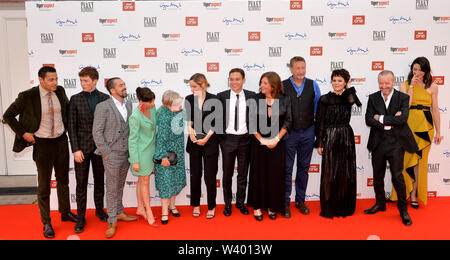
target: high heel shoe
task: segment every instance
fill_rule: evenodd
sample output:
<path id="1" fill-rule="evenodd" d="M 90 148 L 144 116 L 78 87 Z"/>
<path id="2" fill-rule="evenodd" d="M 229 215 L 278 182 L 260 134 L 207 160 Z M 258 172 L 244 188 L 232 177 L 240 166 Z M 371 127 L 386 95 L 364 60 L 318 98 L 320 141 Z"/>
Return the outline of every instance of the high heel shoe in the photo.
<path id="1" fill-rule="evenodd" d="M 147 220 L 147 216 L 146 213 L 145 213 L 141 211 L 137 210 L 136 213 L 137 216 L 140 216 L 146 220 Z"/>
<path id="2" fill-rule="evenodd" d="M 149 225 L 154 228 L 159 228 L 159 226 L 156 222 L 156 217 L 151 225 L 149 221 L 148 223 Z"/>
<path id="3" fill-rule="evenodd" d="M 169 210 L 172 214 L 174 217 L 180 217 L 181 216 L 179 212 L 175 206 L 173 209 L 168 208 L 170 209 Z M 178 211 L 176 212 L 174 214 L 174 211 Z"/>
<path id="4" fill-rule="evenodd" d="M 162 215 L 161 222 L 163 225 L 167 225 L 169 220 L 169 218 L 168 220 L 169 215 Z M 162 218 L 167 217 L 167 219 L 165 220 Z"/>
<path id="5" fill-rule="evenodd" d="M 410 193 L 411 203 L 411 207 L 417 210 L 418 210 L 420 206 L 419 205 L 418 201 L 413 201 L 412 199 L 412 195 L 411 197 L 412 192 Z M 416 196 L 417 198 L 417 195 Z"/>
<path id="6" fill-rule="evenodd" d="M 256 209 L 254 212 L 254 217 L 257 221 L 261 221 L 263 220 L 263 216 L 261 212 L 260 211 L 258 212 Z M 255 214 L 257 213 L 261 213 L 259 214 Z"/>

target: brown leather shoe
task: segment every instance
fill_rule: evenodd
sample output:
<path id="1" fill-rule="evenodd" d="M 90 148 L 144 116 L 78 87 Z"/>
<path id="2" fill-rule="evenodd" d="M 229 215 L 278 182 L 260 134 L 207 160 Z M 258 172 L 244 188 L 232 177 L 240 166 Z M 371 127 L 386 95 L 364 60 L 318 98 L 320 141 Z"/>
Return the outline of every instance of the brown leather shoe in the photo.
<path id="1" fill-rule="evenodd" d="M 113 238 L 117 230 L 117 223 L 112 223 L 114 224 L 109 224 L 105 234 L 106 238 Z"/>
<path id="2" fill-rule="evenodd" d="M 130 216 L 125 213 L 122 213 L 117 216 L 118 217 L 118 221 L 130 222 L 137 221 L 138 219 L 138 217 L 134 216 Z"/>

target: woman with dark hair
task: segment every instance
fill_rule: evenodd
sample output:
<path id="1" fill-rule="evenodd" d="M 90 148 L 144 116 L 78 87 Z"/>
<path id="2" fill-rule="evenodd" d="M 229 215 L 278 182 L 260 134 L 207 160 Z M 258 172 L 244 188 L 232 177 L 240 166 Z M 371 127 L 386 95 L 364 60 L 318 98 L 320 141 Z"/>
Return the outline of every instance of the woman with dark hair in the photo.
<path id="1" fill-rule="evenodd" d="M 189 154 L 190 168 L 191 200 L 191 204 L 194 208 L 193 213 L 194 218 L 200 216 L 201 181 L 203 173 L 207 191 L 208 210 L 207 219 L 211 219 L 215 217 L 216 200 L 217 190 L 216 178 L 218 170 L 219 140 L 216 134 L 216 123 L 222 122 L 221 116 L 223 112 L 218 108 L 222 107 L 220 99 L 216 96 L 207 92 L 207 89 L 210 85 L 203 74 L 197 73 L 190 78 L 190 87 L 193 94 L 186 97 L 185 104 L 185 110 L 187 114 L 187 125 L 189 133 L 186 150 Z M 211 118 L 211 114 L 215 114 L 214 119 L 210 122 L 206 122 L 206 119 Z"/>
<path id="2" fill-rule="evenodd" d="M 291 108 L 290 98 L 284 94 L 284 90 L 279 75 L 274 72 L 268 72 L 263 74 L 260 80 L 260 93 L 255 96 L 256 107 L 250 107 L 250 133 L 253 133 L 253 138 L 251 146 L 249 190 L 248 201 L 248 206 L 254 207 L 254 216 L 256 220 L 261 221 L 263 217 L 261 210 L 267 210 L 270 219 L 276 219 L 277 213 L 283 213 L 285 208 L 285 182 L 286 148 L 286 140 L 288 137 L 288 132 L 292 125 Z"/>
<path id="3" fill-rule="evenodd" d="M 411 206 L 417 210 L 419 206 L 418 200 L 427 205 L 428 189 L 428 157 L 431 147 L 432 142 L 439 145 L 444 138 L 440 133 L 440 113 L 438 103 L 438 86 L 432 81 L 431 68 L 428 58 L 420 57 L 414 60 L 411 66 L 407 81 L 400 85 L 400 91 L 410 95 L 410 112 L 408 120 L 408 124 L 414 135 L 416 141 L 419 147 L 419 151 L 415 153 L 405 153 L 404 166 L 404 170 L 403 174 L 405 179 L 407 193 L 411 198 Z M 397 200 L 397 195 L 394 189 L 392 195 L 392 200 Z"/>
<path id="4" fill-rule="evenodd" d="M 150 187 L 149 189 L 150 176 L 154 170 L 153 158 L 155 153 L 156 126 L 158 115 L 155 105 L 155 94 L 148 88 L 142 88 L 138 87 L 136 91 L 139 102 L 139 106 L 135 109 L 129 119 L 130 132 L 129 141 L 129 161 L 132 166 L 132 174 L 138 177 L 137 194 L 138 206 L 136 214 L 145 218 L 152 227 L 158 227 L 152 212 L 150 205 Z"/>
<path id="5" fill-rule="evenodd" d="M 316 141 L 315 146 L 322 157 L 322 167 L 320 191 L 321 211 L 320 215 L 327 218 L 351 216 L 355 213 L 357 189 L 356 176 L 356 164 L 355 141 L 354 133 L 350 123 L 352 107 L 355 103 L 358 107 L 362 105 L 357 96 L 354 88 L 348 88 L 350 85 L 350 75 L 348 71 L 344 69 L 332 71 L 331 79 L 333 90 L 320 98 L 318 106 L 316 122 Z"/>

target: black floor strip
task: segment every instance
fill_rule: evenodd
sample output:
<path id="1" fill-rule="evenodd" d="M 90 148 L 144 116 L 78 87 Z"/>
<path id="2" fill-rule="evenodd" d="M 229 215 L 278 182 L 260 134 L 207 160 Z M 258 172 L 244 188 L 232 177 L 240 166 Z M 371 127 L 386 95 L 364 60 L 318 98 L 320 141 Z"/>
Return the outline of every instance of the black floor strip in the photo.
<path id="1" fill-rule="evenodd" d="M 21 195 L 36 195 L 37 193 L 37 187 L 7 187 L 5 188 L 0 188 L 0 196 Z"/>

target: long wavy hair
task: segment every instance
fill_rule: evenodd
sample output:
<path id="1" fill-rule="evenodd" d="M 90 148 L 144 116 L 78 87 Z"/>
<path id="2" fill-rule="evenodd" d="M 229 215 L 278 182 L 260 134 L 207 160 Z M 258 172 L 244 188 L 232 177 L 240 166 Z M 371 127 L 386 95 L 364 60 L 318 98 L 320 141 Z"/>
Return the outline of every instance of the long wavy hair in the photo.
<path id="1" fill-rule="evenodd" d="M 424 78 L 423 80 L 425 85 L 425 89 L 426 89 L 430 88 L 433 82 L 431 72 L 431 68 L 429 60 L 425 57 L 417 57 L 413 62 L 411 66 L 407 81 L 410 86 L 411 84 L 412 79 L 414 76 L 413 69 L 415 64 L 418 64 L 423 72 L 425 73 Z"/>

